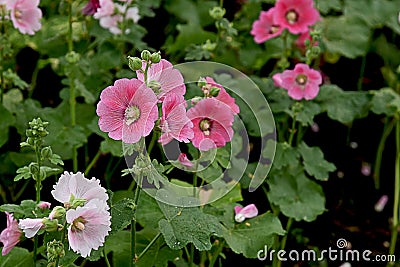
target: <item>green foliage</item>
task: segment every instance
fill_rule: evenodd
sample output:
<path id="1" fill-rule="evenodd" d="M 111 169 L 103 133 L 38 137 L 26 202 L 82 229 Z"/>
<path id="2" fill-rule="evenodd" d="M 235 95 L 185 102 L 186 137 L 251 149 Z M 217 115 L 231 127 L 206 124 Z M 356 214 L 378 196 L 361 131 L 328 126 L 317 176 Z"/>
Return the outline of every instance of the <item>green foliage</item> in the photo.
<path id="1" fill-rule="evenodd" d="M 372 95 L 373 95 L 371 103 L 371 111 L 377 114 L 384 114 L 388 116 L 394 116 L 395 114 L 400 112 L 400 95 L 397 93 L 391 88 L 383 88 L 377 91 L 371 91 Z"/>
<path id="2" fill-rule="evenodd" d="M 10 252 L 10 253 L 5 256 L 0 257 L 0 266 L 3 267 L 15 266 L 16 267 L 29 267 L 34 266 L 33 258 L 31 253 L 26 249 L 18 247 L 14 247 Z"/>
<path id="3" fill-rule="evenodd" d="M 128 198 L 125 198 L 111 205 L 111 225 L 112 229 L 111 234 L 118 232 L 122 230 L 128 226 L 132 222 L 130 221 L 137 219 L 135 218 L 136 206 L 133 200 Z"/>

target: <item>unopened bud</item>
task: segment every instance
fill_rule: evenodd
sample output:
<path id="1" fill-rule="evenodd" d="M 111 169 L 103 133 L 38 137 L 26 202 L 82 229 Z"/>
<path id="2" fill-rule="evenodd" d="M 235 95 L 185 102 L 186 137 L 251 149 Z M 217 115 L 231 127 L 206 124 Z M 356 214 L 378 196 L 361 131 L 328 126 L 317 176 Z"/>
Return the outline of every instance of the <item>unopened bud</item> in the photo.
<path id="1" fill-rule="evenodd" d="M 146 61 L 149 61 L 151 58 L 151 53 L 147 50 L 143 50 L 141 53 L 141 58 Z"/>
<path id="2" fill-rule="evenodd" d="M 71 203 L 70 201 L 71 208 L 75 209 L 80 206 L 82 206 L 88 201 L 85 199 L 75 198 Z"/>
<path id="3" fill-rule="evenodd" d="M 128 56 L 128 63 L 129 67 L 132 71 L 136 71 L 141 69 L 142 67 L 142 60 L 140 58 L 136 57 L 134 57 Z"/>
<path id="4" fill-rule="evenodd" d="M 29 164 L 29 169 L 30 173 L 34 176 L 36 176 L 40 173 L 40 169 L 38 164 L 34 162 L 33 162 Z"/>
<path id="5" fill-rule="evenodd" d="M 226 10 L 225 9 L 218 6 L 214 7 L 209 11 L 210 16 L 216 20 L 222 19 L 224 16 L 226 12 Z"/>
<path id="6" fill-rule="evenodd" d="M 43 159 L 48 159 L 52 157 L 52 151 L 51 147 L 47 146 L 49 147 L 46 147 L 42 148 L 41 153 L 41 155 Z"/>
<path id="7" fill-rule="evenodd" d="M 72 52 L 68 52 L 65 57 L 67 62 L 71 64 L 77 63 L 80 59 L 80 54 L 79 54 L 74 51 L 70 51 Z"/>
<path id="8" fill-rule="evenodd" d="M 52 220 L 48 218 L 44 218 L 43 220 L 44 228 L 47 232 L 55 232 L 59 230 L 58 220 L 56 219 Z"/>
<path id="9" fill-rule="evenodd" d="M 207 82 L 205 78 L 201 77 L 200 78 L 197 83 L 197 84 L 200 88 L 206 86 L 207 84 Z"/>
<path id="10" fill-rule="evenodd" d="M 49 216 L 49 219 L 52 220 L 56 219 L 60 219 L 64 218 L 64 217 L 66 213 L 66 211 L 64 207 L 60 206 L 55 206 L 57 207 L 54 207 Z"/>
<path id="11" fill-rule="evenodd" d="M 160 52 L 156 52 L 151 55 L 151 59 L 152 63 L 159 63 L 161 60 L 161 54 Z"/>
<path id="12" fill-rule="evenodd" d="M 210 90 L 210 95 L 215 97 L 219 94 L 220 90 L 220 88 L 216 87 L 212 87 Z"/>

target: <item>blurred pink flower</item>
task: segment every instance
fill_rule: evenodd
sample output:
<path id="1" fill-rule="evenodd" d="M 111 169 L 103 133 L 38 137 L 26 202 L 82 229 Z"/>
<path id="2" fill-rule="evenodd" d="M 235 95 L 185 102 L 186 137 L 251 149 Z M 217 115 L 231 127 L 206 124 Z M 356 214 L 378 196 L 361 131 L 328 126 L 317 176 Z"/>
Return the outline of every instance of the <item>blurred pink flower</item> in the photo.
<path id="1" fill-rule="evenodd" d="M 104 132 L 108 132 L 109 137 L 115 140 L 121 140 L 126 143 L 135 143 L 139 141 L 141 137 L 148 136 L 154 127 L 154 123 L 158 118 L 157 98 L 153 91 L 145 85 L 142 81 L 135 79 L 120 79 L 115 82 L 113 86 L 109 86 L 103 90 L 100 96 L 100 101 L 97 105 L 97 114 L 99 117 L 99 127 Z"/>
<path id="2" fill-rule="evenodd" d="M 234 207 L 235 215 L 235 221 L 241 223 L 239 222 L 243 222 L 246 218 L 252 218 L 258 215 L 258 210 L 254 204 L 251 204 L 244 207 L 236 206 Z"/>
<path id="3" fill-rule="evenodd" d="M 2 255 L 4 256 L 9 253 L 14 246 L 20 241 L 20 238 L 22 234 L 21 230 L 19 229 L 17 220 L 15 220 L 12 213 L 5 212 L 5 213 L 7 217 L 7 227 L 1 232 L 0 236 L 0 240 L 3 244 Z"/>
<path id="4" fill-rule="evenodd" d="M 20 220 L 18 225 L 20 229 L 22 229 L 25 234 L 25 235 L 27 238 L 31 238 L 35 236 L 39 230 L 43 228 L 44 226 L 43 222 L 43 218 L 33 218 L 35 219 L 29 218 L 25 218 L 27 219 L 22 219 Z"/>
<path id="5" fill-rule="evenodd" d="M 286 70 L 282 73 L 273 75 L 273 79 L 278 86 L 288 90 L 288 95 L 295 100 L 299 100 L 303 99 L 310 100 L 314 98 L 318 95 L 319 90 L 319 86 L 322 82 L 321 74 L 317 71 L 309 68 L 309 66 L 305 64 L 300 63 L 295 66 L 294 70 Z"/>
<path id="6" fill-rule="evenodd" d="M 94 14 L 94 18 L 99 19 L 99 18 L 109 16 L 113 14 L 115 9 L 115 6 L 112 0 L 99 0 L 99 6 Z"/>
<path id="7" fill-rule="evenodd" d="M 180 153 L 178 157 L 178 160 L 182 165 L 190 168 L 193 167 L 194 164 L 188 159 L 186 154 L 184 153 Z"/>
<path id="8" fill-rule="evenodd" d="M 164 99 L 162 106 L 162 115 L 160 123 L 160 127 L 162 131 L 162 135 L 160 136 L 159 141 L 164 145 L 175 139 L 181 142 L 189 143 L 189 139 L 193 138 L 194 134 L 192 128 L 193 128 L 193 124 L 187 116 L 186 111 L 186 103 L 182 95 L 168 94 Z"/>
<path id="9" fill-rule="evenodd" d="M 254 41 L 257 43 L 262 43 L 281 34 L 283 29 L 274 19 L 275 8 L 271 8 L 267 11 L 261 11 L 260 15 L 258 20 L 254 21 L 250 34 L 254 36 Z"/>
<path id="10" fill-rule="evenodd" d="M 41 28 L 40 20 L 42 17 L 42 12 L 39 7 L 39 0 L 5 0 L 6 9 L 11 11 L 11 19 L 14 26 L 16 28 L 23 34 L 27 34 L 32 35 Z"/>
<path id="11" fill-rule="evenodd" d="M 212 87 L 216 87 L 220 89 L 220 90 L 217 96 L 216 95 L 216 99 L 224 103 L 229 106 L 234 114 L 238 114 L 240 111 L 239 107 L 235 102 L 235 98 L 231 97 L 226 91 L 223 86 L 215 82 L 213 78 L 209 77 L 206 77 L 205 79 L 208 85 L 209 85 Z"/>
<path id="12" fill-rule="evenodd" d="M 100 26 L 104 28 L 109 30 L 111 33 L 115 35 L 123 33 L 119 26 L 119 22 L 120 24 L 123 20 L 123 16 L 119 14 L 116 14 L 111 16 L 106 16 L 99 18 L 99 22 Z"/>
<path id="13" fill-rule="evenodd" d="M 108 211 L 109 208 L 105 202 L 98 199 L 93 199 L 82 207 L 77 207 L 77 210 L 72 209 L 67 211 L 66 216 L 67 223 L 69 223 L 68 232 L 68 236 L 69 244 L 72 250 L 80 254 L 84 257 L 90 256 L 91 251 L 92 249 L 97 250 L 105 242 L 105 238 L 110 230 L 111 221 L 111 217 Z"/>
<path id="14" fill-rule="evenodd" d="M 193 123 L 194 136 L 191 141 L 192 141 L 193 145 L 203 151 L 206 151 L 212 148 L 225 146 L 226 142 L 232 141 L 233 133 L 232 125 L 234 120 L 234 115 L 229 106 L 222 102 L 214 98 L 207 98 L 201 100 L 193 107 L 188 110 L 188 116 Z"/>
<path id="15" fill-rule="evenodd" d="M 274 21 L 283 28 L 287 28 L 291 33 L 296 34 L 306 32 L 309 30 L 309 26 L 315 24 L 320 17 L 318 10 L 313 6 L 314 2 L 313 0 L 278 0 L 275 5 L 274 17 Z"/>
<path id="16" fill-rule="evenodd" d="M 51 207 L 51 203 L 43 201 L 41 201 L 38 205 L 39 208 L 44 209 L 49 209 Z"/>
<path id="17" fill-rule="evenodd" d="M 365 176 L 370 176 L 371 174 L 371 165 L 369 163 L 363 162 L 361 168 L 361 173 Z"/>
<path id="18" fill-rule="evenodd" d="M 183 77 L 179 70 L 173 68 L 173 65 L 168 61 L 164 59 L 161 59 L 160 63 L 152 64 L 148 70 L 147 81 L 145 81 L 143 72 L 139 70 L 136 71 L 137 77 L 140 81 L 147 82 L 147 84 L 156 94 L 159 100 L 163 100 L 168 94 L 184 95 L 186 91 L 186 86 L 185 88 Z M 145 67 L 146 62 L 143 62 L 143 70 Z"/>
<path id="19" fill-rule="evenodd" d="M 386 205 L 388 201 L 388 196 L 386 195 L 382 195 L 381 197 L 375 205 L 374 208 L 376 212 L 380 212 L 383 211 L 383 210 Z"/>
<path id="20" fill-rule="evenodd" d="M 95 14 L 100 7 L 100 1 L 98 0 L 89 0 L 89 2 L 84 6 L 82 10 L 82 14 L 87 15 L 91 15 Z"/>
<path id="21" fill-rule="evenodd" d="M 50 192 L 56 200 L 62 203 L 68 203 L 71 201 L 71 197 L 74 199 L 83 199 L 87 201 L 94 199 L 98 199 L 104 201 L 104 202 L 108 200 L 108 196 L 105 189 L 101 187 L 99 179 L 93 178 L 90 180 L 84 177 L 82 173 L 78 172 L 75 174 L 71 172 L 65 172 L 61 176 L 57 183 L 52 187 L 55 189 Z"/>

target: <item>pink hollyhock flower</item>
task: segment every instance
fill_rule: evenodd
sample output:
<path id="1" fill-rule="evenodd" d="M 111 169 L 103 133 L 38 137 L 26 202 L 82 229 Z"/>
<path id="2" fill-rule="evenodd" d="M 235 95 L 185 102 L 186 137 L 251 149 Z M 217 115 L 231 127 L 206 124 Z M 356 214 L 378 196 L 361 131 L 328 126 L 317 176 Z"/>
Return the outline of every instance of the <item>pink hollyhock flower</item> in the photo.
<path id="1" fill-rule="evenodd" d="M 159 100 L 163 100 L 168 94 L 184 95 L 186 91 L 182 74 L 176 69 L 174 69 L 172 64 L 168 61 L 164 59 L 161 59 L 160 63 L 152 64 L 148 70 L 147 77 L 147 85 L 154 90 Z M 146 82 L 144 79 L 144 73 L 138 69 L 137 74 L 137 78 L 141 81 Z M 143 70 L 145 67 L 146 62 L 143 62 Z"/>
<path id="2" fill-rule="evenodd" d="M 226 91 L 223 86 L 215 82 L 213 78 L 209 77 L 206 77 L 205 79 L 208 85 L 212 87 L 217 87 L 215 88 L 221 89 L 216 97 L 216 99 L 224 103 L 229 106 L 234 114 L 238 114 L 240 111 L 239 106 L 235 104 L 235 99 L 229 95 Z"/>
<path id="3" fill-rule="evenodd" d="M 72 209 L 67 211 L 66 216 L 67 223 L 69 223 L 68 232 L 68 236 L 69 244 L 72 250 L 80 254 L 84 257 L 90 256 L 91 251 L 92 249 L 97 250 L 105 242 L 105 238 L 110 230 L 111 221 L 111 217 L 108 211 L 109 208 L 105 202 L 98 199 L 93 199 L 82 207 L 77 207 L 77 210 Z"/>
<path id="4" fill-rule="evenodd" d="M 94 199 L 98 199 L 104 201 L 104 202 L 108 200 L 108 196 L 105 189 L 101 187 L 99 179 L 93 178 L 90 180 L 84 177 L 82 173 L 78 172 L 75 174 L 71 172 L 65 172 L 61 176 L 57 183 L 52 187 L 55 189 L 50 192 L 56 200 L 62 203 L 70 203 L 71 199 L 83 199 L 87 201 Z"/>
<path id="5" fill-rule="evenodd" d="M 100 26 L 104 28 L 109 30 L 111 33 L 115 35 L 123 33 L 119 26 L 119 22 L 120 24 L 123 20 L 123 19 L 122 15 L 118 14 L 114 14 L 116 15 L 109 16 L 105 16 L 100 18 L 99 21 Z"/>
<path id="6" fill-rule="evenodd" d="M 7 227 L 1 232 L 0 237 L 0 242 L 2 242 L 4 246 L 2 250 L 2 255 L 4 256 L 8 254 L 11 250 L 20 240 L 20 238 L 22 234 L 21 230 L 19 229 L 17 220 L 14 219 L 13 214 L 6 212 L 5 213 L 7 217 Z"/>
<path id="7" fill-rule="evenodd" d="M 103 90 L 100 96 L 100 102 L 98 103 L 96 112 L 99 117 L 99 127 L 104 132 L 108 132 L 109 137 L 115 140 L 121 140 L 126 143 L 135 143 L 139 141 L 141 137 L 148 136 L 154 127 L 154 123 L 158 118 L 157 97 L 151 89 L 146 86 L 143 82 L 136 79 L 121 79 L 116 81 L 113 86 L 109 86 Z"/>
<path id="8" fill-rule="evenodd" d="M 89 0 L 89 1 L 84 7 L 82 10 L 82 14 L 87 15 L 91 15 L 95 14 L 100 7 L 100 1 L 98 0 Z"/>
<path id="9" fill-rule="evenodd" d="M 274 17 L 274 21 L 283 28 L 287 28 L 291 33 L 296 34 L 306 32 L 309 30 L 308 27 L 314 24 L 319 20 L 320 16 L 318 10 L 313 7 L 314 0 L 278 0 L 275 5 Z"/>
<path id="10" fill-rule="evenodd" d="M 206 151 L 212 148 L 225 146 L 226 142 L 232 141 L 233 133 L 232 125 L 234 120 L 234 115 L 229 106 L 222 102 L 214 98 L 206 98 L 201 100 L 193 107 L 189 109 L 187 113 L 193 124 L 194 137 L 192 139 L 193 145 L 203 151 Z"/>
<path id="11" fill-rule="evenodd" d="M 277 23 L 276 22 L 274 18 L 275 8 L 272 8 L 267 11 L 261 11 L 260 15 L 258 20 L 254 21 L 250 34 L 254 36 L 254 41 L 257 43 L 262 43 L 268 40 L 280 35 L 282 32 L 283 28 Z"/>
<path id="12" fill-rule="evenodd" d="M 44 226 L 43 222 L 43 218 L 34 218 L 36 219 L 29 218 L 25 218 L 27 219 L 22 219 L 20 220 L 18 225 L 20 229 L 22 229 L 25 234 L 25 235 L 27 238 L 31 238 L 35 236 L 39 230 L 43 228 Z"/>
<path id="13" fill-rule="evenodd" d="M 41 201 L 38 205 L 39 208 L 44 209 L 49 209 L 51 207 L 51 203 L 47 202 Z"/>
<path id="14" fill-rule="evenodd" d="M 40 20 L 42 17 L 42 10 L 38 7 L 39 3 L 39 0 L 5 0 L 6 9 L 11 11 L 11 19 L 14 26 L 16 28 L 23 34 L 27 34 L 32 35 L 41 28 Z"/>
<path id="15" fill-rule="evenodd" d="M 247 218 L 252 218 L 258 215 L 258 210 L 254 204 L 251 204 L 244 207 L 236 206 L 234 207 L 235 213 L 235 221 L 239 223 L 244 221 Z"/>
<path id="16" fill-rule="evenodd" d="M 310 100 L 316 97 L 319 91 L 319 86 L 322 82 L 321 74 L 317 71 L 309 68 L 309 66 L 305 64 L 300 63 L 295 66 L 294 70 L 285 70 L 283 73 L 274 75 L 273 78 L 275 82 L 278 86 L 288 90 L 288 95 L 295 100 L 299 100 L 303 99 Z"/>
<path id="17" fill-rule="evenodd" d="M 388 201 L 388 197 L 387 195 L 383 195 L 378 201 L 375 205 L 374 208 L 376 212 L 380 212 L 383 211 L 383 210 L 386 205 Z"/>
<path id="18" fill-rule="evenodd" d="M 193 138 L 194 134 L 192 128 L 193 124 L 187 116 L 186 111 L 186 103 L 182 95 L 168 94 L 165 98 L 162 104 L 162 115 L 160 123 L 160 127 L 162 131 L 162 135 L 160 136 L 159 141 L 164 145 L 175 139 L 181 142 L 189 143 L 189 139 Z"/>
<path id="19" fill-rule="evenodd" d="M 180 153 L 178 157 L 178 160 L 182 165 L 190 168 L 194 166 L 194 164 L 188 159 L 186 154 L 184 153 Z"/>
<path id="20" fill-rule="evenodd" d="M 102 17 L 110 16 L 114 13 L 115 9 L 115 8 L 114 4 L 112 0 L 99 0 L 99 6 L 94 14 L 94 18 L 99 19 Z"/>

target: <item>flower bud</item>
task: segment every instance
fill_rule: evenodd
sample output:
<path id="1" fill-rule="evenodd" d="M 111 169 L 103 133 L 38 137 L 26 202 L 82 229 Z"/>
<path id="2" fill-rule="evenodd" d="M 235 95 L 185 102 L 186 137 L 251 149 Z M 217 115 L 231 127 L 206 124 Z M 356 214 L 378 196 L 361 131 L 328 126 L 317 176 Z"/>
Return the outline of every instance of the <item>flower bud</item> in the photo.
<path id="1" fill-rule="evenodd" d="M 202 49 L 209 51 L 211 51 L 215 50 L 215 49 L 217 46 L 217 44 L 213 42 L 212 43 L 209 39 L 202 45 Z"/>
<path id="2" fill-rule="evenodd" d="M 52 151 L 51 147 L 47 146 L 49 147 L 46 147 L 42 148 L 41 153 L 41 157 L 44 159 L 48 159 L 52 157 Z"/>
<path id="3" fill-rule="evenodd" d="M 209 11 L 210 16 L 216 20 L 222 19 L 224 16 L 226 12 L 227 11 L 223 8 L 218 6 L 214 7 Z"/>
<path id="4" fill-rule="evenodd" d="M 65 255 L 64 245 L 63 245 L 62 241 L 53 240 L 53 241 L 47 243 L 47 255 L 49 264 L 52 263 L 54 263 L 53 267 L 54 265 L 55 267 L 55 261 L 56 263 L 57 259 L 64 257 Z"/>
<path id="5" fill-rule="evenodd" d="M 211 87 L 210 91 L 210 95 L 215 97 L 219 94 L 220 90 L 220 88 L 216 87 Z"/>
<path id="6" fill-rule="evenodd" d="M 64 218 L 64 217 L 66 213 L 66 211 L 64 207 L 60 206 L 55 206 L 57 207 L 54 207 L 49 216 L 50 221 L 51 220 L 60 219 Z"/>
<path id="7" fill-rule="evenodd" d="M 79 54 L 74 51 L 70 51 L 72 52 L 68 52 L 65 57 L 67 62 L 71 64 L 77 63 L 80 59 L 80 54 Z"/>
<path id="8" fill-rule="evenodd" d="M 38 205 L 39 208 L 42 209 L 49 209 L 51 207 L 51 203 L 43 201 L 41 201 Z"/>
<path id="9" fill-rule="evenodd" d="M 59 230 L 58 220 L 57 219 L 51 220 L 49 218 L 45 218 L 43 219 L 44 229 L 48 232 L 55 232 Z"/>
<path id="10" fill-rule="evenodd" d="M 70 207 L 73 209 L 75 209 L 80 206 L 82 206 L 88 201 L 85 199 L 76 198 L 71 202 L 70 203 Z"/>
<path id="11" fill-rule="evenodd" d="M 29 170 L 30 172 L 33 176 L 37 176 L 40 172 L 39 165 L 37 163 L 33 162 L 29 164 Z"/>
<path id="12" fill-rule="evenodd" d="M 141 58 L 146 61 L 149 61 L 151 58 L 151 53 L 147 50 L 143 50 L 141 53 Z"/>
<path id="13" fill-rule="evenodd" d="M 197 84 L 199 87 L 203 87 L 207 85 L 207 83 L 205 79 L 206 78 L 200 77 L 197 83 Z"/>
<path id="14" fill-rule="evenodd" d="M 129 67 L 132 71 L 136 71 L 141 69 L 142 67 L 142 60 L 140 58 L 136 57 L 134 57 L 128 56 L 128 63 Z"/>
<path id="15" fill-rule="evenodd" d="M 151 55 L 151 59 L 152 63 L 159 63 L 161 60 L 161 55 L 160 51 L 158 52 L 156 52 Z"/>

